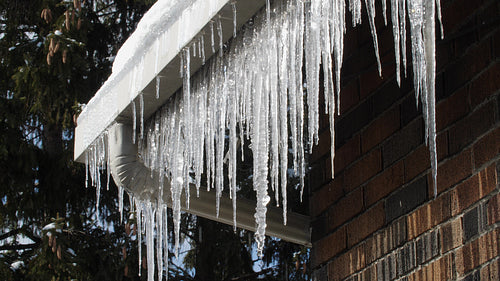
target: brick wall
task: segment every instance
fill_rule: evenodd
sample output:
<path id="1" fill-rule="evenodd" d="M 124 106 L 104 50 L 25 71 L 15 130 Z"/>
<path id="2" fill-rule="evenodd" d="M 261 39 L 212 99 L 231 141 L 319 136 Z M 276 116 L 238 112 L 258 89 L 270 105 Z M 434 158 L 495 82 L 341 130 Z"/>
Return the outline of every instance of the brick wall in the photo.
<path id="1" fill-rule="evenodd" d="M 429 153 L 424 141 L 424 126 L 422 114 L 416 107 L 410 72 L 399 88 L 396 81 L 391 28 L 383 28 L 382 16 L 378 17 L 380 48 L 383 70 L 383 79 L 378 76 L 368 24 L 347 30 L 341 106 L 341 116 L 336 119 L 336 139 L 335 178 L 331 180 L 329 143 L 330 139 L 326 115 L 321 120 L 320 142 L 310 159 L 312 168 L 309 175 L 310 201 L 313 230 L 312 268 L 314 280 L 499 280 L 500 192 L 498 177 L 500 172 L 500 1 L 442 0 L 445 39 L 437 43 L 437 96 L 438 160 L 438 196 L 434 198 L 431 179 Z"/>

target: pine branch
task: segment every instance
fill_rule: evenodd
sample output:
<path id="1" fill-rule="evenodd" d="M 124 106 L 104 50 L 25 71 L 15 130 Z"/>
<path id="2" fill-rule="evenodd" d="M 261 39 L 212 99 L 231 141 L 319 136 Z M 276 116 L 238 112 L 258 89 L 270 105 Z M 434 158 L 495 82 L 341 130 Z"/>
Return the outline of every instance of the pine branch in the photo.
<path id="1" fill-rule="evenodd" d="M 39 243 L 32 243 L 30 244 L 9 245 L 4 245 L 0 246 L 0 251 L 9 250 L 22 250 L 31 249 L 35 248 L 39 246 Z"/>

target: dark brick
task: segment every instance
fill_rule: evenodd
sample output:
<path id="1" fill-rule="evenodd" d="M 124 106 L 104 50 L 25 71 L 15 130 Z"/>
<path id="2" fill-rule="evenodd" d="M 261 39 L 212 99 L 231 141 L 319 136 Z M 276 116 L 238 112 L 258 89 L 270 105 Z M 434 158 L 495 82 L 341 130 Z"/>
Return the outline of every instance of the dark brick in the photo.
<path id="1" fill-rule="evenodd" d="M 371 123 L 363 132 L 361 136 L 362 144 L 362 152 L 364 153 L 368 151 L 372 148 L 380 143 L 400 128 L 400 117 L 399 107 L 395 107 L 382 115 Z"/>
<path id="2" fill-rule="evenodd" d="M 493 261 L 486 266 L 480 269 L 481 278 L 480 279 L 484 281 L 485 280 L 500 280 L 500 259 L 495 260 L 497 261 Z"/>
<path id="3" fill-rule="evenodd" d="M 344 114 L 359 102 L 359 94 L 358 79 L 355 79 L 346 84 L 341 84 L 343 85 L 341 90 L 340 99 L 341 115 Z"/>
<path id="4" fill-rule="evenodd" d="M 392 280 L 396 279 L 397 276 L 396 259 L 393 253 L 378 261 L 376 265 L 377 273 L 377 280 L 379 281 Z"/>
<path id="5" fill-rule="evenodd" d="M 500 221 L 500 193 L 498 193 L 494 196 L 488 201 L 487 208 L 488 224 L 493 224 Z"/>
<path id="6" fill-rule="evenodd" d="M 355 189 L 357 187 L 362 184 L 375 175 L 382 169 L 381 162 L 381 154 L 380 149 L 375 149 L 355 163 L 345 171 L 344 184 L 344 189 L 348 192 Z"/>
<path id="7" fill-rule="evenodd" d="M 443 254 L 448 251 L 456 248 L 462 245 L 463 230 L 462 229 L 462 222 L 461 218 L 457 218 L 450 222 L 449 222 L 442 226 L 440 231 L 441 235 L 441 250 Z"/>
<path id="8" fill-rule="evenodd" d="M 335 171 L 336 175 L 341 171 L 347 166 L 359 157 L 360 153 L 360 136 L 361 135 L 357 134 L 343 145 L 341 146 L 336 145 L 335 160 L 334 158 Z"/>
<path id="9" fill-rule="evenodd" d="M 451 192 L 452 203 L 451 207 L 452 215 L 456 215 L 463 212 L 464 210 L 492 192 L 497 185 L 497 181 L 496 176 L 494 165 L 490 165 L 490 166 L 481 171 L 477 174 L 467 179 L 455 187 Z"/>
<path id="10" fill-rule="evenodd" d="M 408 243 L 402 248 L 397 252 L 397 266 L 398 276 L 402 276 L 405 275 L 417 266 L 416 261 L 416 250 L 415 243 L 412 241 Z"/>
<path id="11" fill-rule="evenodd" d="M 474 144 L 473 150 L 474 154 L 474 163 L 476 169 L 480 167 L 487 162 L 500 155 L 500 127 L 495 129 L 482 138 Z"/>
<path id="12" fill-rule="evenodd" d="M 436 230 L 425 234 L 420 238 L 416 241 L 417 253 L 417 264 L 421 265 L 422 264 L 428 261 L 439 254 L 440 250 L 439 245 L 439 232 Z"/>
<path id="13" fill-rule="evenodd" d="M 464 116 L 469 112 L 469 108 L 466 88 L 462 88 L 445 100 L 441 102 L 437 105 L 436 112 L 436 127 L 438 132 L 439 132 L 460 118 Z"/>
<path id="14" fill-rule="evenodd" d="M 383 171 L 365 185 L 364 190 L 365 206 L 370 206 L 386 196 L 401 186 L 404 182 L 404 166 L 403 161 L 400 161 L 395 164 L 389 168 Z"/>
<path id="15" fill-rule="evenodd" d="M 467 18 L 469 18 L 473 13 L 473 12 L 481 6 L 482 1 L 456 0 L 458 1 L 450 1 L 444 2 L 443 0 L 442 13 L 443 23 L 445 32 L 445 36 L 450 36 L 455 33 L 458 28 L 463 25 Z"/>
<path id="16" fill-rule="evenodd" d="M 376 233 L 370 238 L 366 241 L 366 257 L 367 263 L 371 263 L 390 252 L 396 248 L 400 246 L 406 242 L 406 219 L 400 219 L 391 224 L 390 226 Z"/>
<path id="17" fill-rule="evenodd" d="M 500 89 L 500 63 L 497 62 L 491 66 L 477 77 L 472 83 L 469 91 L 472 107 L 474 107 L 478 105 Z"/>
<path id="18" fill-rule="evenodd" d="M 485 209 L 483 204 L 478 206 L 470 210 L 464 214 L 463 219 L 463 226 L 464 234 L 463 238 L 465 243 L 478 234 L 483 231 L 485 227 L 487 222 Z"/>
<path id="19" fill-rule="evenodd" d="M 318 241 L 315 241 L 313 247 L 312 261 L 313 267 L 321 264 L 335 256 L 341 252 L 346 249 L 346 231 L 344 227 L 333 233 Z"/>
<path id="20" fill-rule="evenodd" d="M 373 119 L 373 106 L 371 100 L 369 100 L 362 103 L 357 107 L 343 117 L 341 116 L 339 121 L 335 124 L 336 130 L 335 139 L 335 143 L 337 146 L 341 146 L 357 132 L 358 132 L 365 126 Z"/>
<path id="21" fill-rule="evenodd" d="M 371 281 L 376 279 L 377 274 L 375 265 L 373 265 L 368 267 L 359 274 L 360 278 L 360 281 Z"/>
<path id="22" fill-rule="evenodd" d="M 449 194 L 445 194 L 436 198 L 436 199 L 421 207 L 406 217 L 407 221 L 408 232 L 407 230 L 408 239 L 412 239 L 427 231 L 431 229 L 437 225 L 451 217 L 450 204 L 450 198 Z"/>
<path id="23" fill-rule="evenodd" d="M 449 95 L 465 84 L 475 75 L 490 63 L 491 58 L 490 55 L 490 42 L 487 40 L 471 48 L 467 51 L 466 55 L 448 66 L 445 72 L 445 95 Z"/>
<path id="24" fill-rule="evenodd" d="M 422 107 L 420 104 L 417 108 L 416 101 L 416 100 L 413 94 L 410 94 L 404 99 L 401 105 L 401 126 L 405 126 L 420 115 L 422 114 Z"/>
<path id="25" fill-rule="evenodd" d="M 500 57 L 500 30 L 497 30 L 497 31 L 493 37 L 493 48 L 494 54 L 493 54 L 495 58 L 496 58 Z"/>
<path id="26" fill-rule="evenodd" d="M 464 281 L 480 281 L 480 271 L 478 270 L 475 271 L 469 274 L 461 280 Z"/>
<path id="27" fill-rule="evenodd" d="M 492 102 L 490 102 L 478 109 L 470 115 L 458 122 L 455 126 L 450 129 L 449 142 L 449 153 L 454 154 L 458 152 L 475 140 L 482 134 L 490 129 L 495 123 L 495 104 Z"/>
<path id="28" fill-rule="evenodd" d="M 333 205 L 329 212 L 328 211 L 329 225 L 330 229 L 334 229 L 341 225 L 355 216 L 361 212 L 363 208 L 363 196 L 362 189 L 359 188 L 353 192 L 343 198 Z"/>
<path id="29" fill-rule="evenodd" d="M 385 212 L 387 221 L 391 221 L 398 217 L 408 213 L 415 208 L 423 203 L 427 198 L 427 177 L 423 176 L 412 183 L 400 189 L 393 194 L 388 197 L 386 201 L 386 205 Z"/>
<path id="30" fill-rule="evenodd" d="M 463 220 L 464 232 L 464 242 L 470 240 L 470 237 L 471 238 L 479 233 L 478 224 L 479 215 L 478 212 L 478 207 L 477 207 L 473 209 L 464 214 Z"/>
<path id="31" fill-rule="evenodd" d="M 365 254 L 364 249 L 364 244 L 363 244 L 351 249 L 333 260 L 332 262 L 328 263 L 328 276 L 330 280 L 341 280 L 360 270 L 366 266 Z"/>
<path id="32" fill-rule="evenodd" d="M 459 154 L 443 163 L 440 163 L 438 167 L 438 173 L 437 177 L 438 187 L 438 194 L 466 178 L 472 174 L 472 156 L 471 149 L 463 151 Z"/>
<path id="33" fill-rule="evenodd" d="M 396 79 L 392 79 L 392 80 L 385 84 L 380 90 L 377 94 L 371 97 L 373 105 L 373 116 L 377 116 L 389 108 L 393 104 L 398 100 L 403 97 L 402 92 L 406 92 L 407 89 L 400 89 L 397 83 Z"/>
<path id="34" fill-rule="evenodd" d="M 373 207 L 356 218 L 347 225 L 347 231 L 348 247 L 351 247 L 361 241 L 365 238 L 379 229 L 384 225 L 384 205 L 380 203 Z"/>
<path id="35" fill-rule="evenodd" d="M 327 220 L 328 222 L 326 215 L 321 215 L 323 216 L 316 217 L 311 223 L 311 237 L 312 241 L 317 241 L 326 236 L 327 231 L 328 229 L 327 224 Z"/>
<path id="36" fill-rule="evenodd" d="M 423 142 L 423 119 L 419 118 L 400 130 L 400 131 L 396 133 L 384 143 L 382 149 L 383 155 L 382 154 L 383 161 L 383 167 L 387 167 L 396 161 L 409 153 Z"/>

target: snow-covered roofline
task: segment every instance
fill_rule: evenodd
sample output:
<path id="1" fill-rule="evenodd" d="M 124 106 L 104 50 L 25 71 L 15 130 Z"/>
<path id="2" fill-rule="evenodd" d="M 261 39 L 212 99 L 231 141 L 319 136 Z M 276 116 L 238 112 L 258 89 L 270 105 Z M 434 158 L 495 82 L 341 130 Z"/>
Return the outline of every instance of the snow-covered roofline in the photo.
<path id="1" fill-rule="evenodd" d="M 180 63 L 179 54 L 182 49 L 205 34 L 204 47 L 207 59 L 213 54 L 208 38 L 212 21 L 220 16 L 223 33 L 223 42 L 227 41 L 233 34 L 233 16 L 231 4 L 233 0 L 184 0 L 180 1 L 164 0 L 158 0 L 144 16 L 139 23 L 135 32 L 131 35 L 120 49 L 113 64 L 112 74 L 85 107 L 78 118 L 75 133 L 75 142 L 74 159 L 79 162 L 85 162 L 83 154 L 94 141 L 116 120 L 132 120 L 131 102 L 137 99 L 140 93 L 144 94 L 145 101 L 144 116 L 148 117 L 154 112 L 177 90 L 182 86 L 182 79 L 178 76 Z M 265 4 L 264 0 L 235 2 L 238 12 L 237 25 L 242 25 Z M 191 64 L 191 73 L 196 72 L 202 64 L 201 59 L 192 59 Z M 159 74 L 162 78 L 160 85 L 161 95 L 156 99 L 156 83 L 155 79 Z M 219 48 L 218 44 L 214 45 L 215 53 Z"/>

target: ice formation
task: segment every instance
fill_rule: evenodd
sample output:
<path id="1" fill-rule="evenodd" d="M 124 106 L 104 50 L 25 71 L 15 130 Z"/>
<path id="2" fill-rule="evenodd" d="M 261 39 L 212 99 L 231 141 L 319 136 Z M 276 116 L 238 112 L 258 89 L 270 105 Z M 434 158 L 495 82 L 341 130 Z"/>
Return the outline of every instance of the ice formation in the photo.
<path id="1" fill-rule="evenodd" d="M 172 204 L 176 252 L 179 245 L 181 195 L 185 193 L 189 205 L 189 185 L 194 184 L 199 191 L 203 172 L 206 177 L 206 189 L 216 189 L 218 214 L 219 200 L 227 185 L 229 195 L 233 200 L 233 218 L 236 227 L 237 167 L 237 149 L 249 138 L 253 157 L 253 186 L 257 199 L 255 217 L 257 228 L 255 235 L 259 255 L 261 256 L 265 238 L 267 204 L 271 201 L 270 192 L 274 193 L 276 204 L 282 203 L 284 224 L 286 224 L 287 196 L 287 171 L 289 163 L 300 180 L 301 196 L 306 172 L 305 151 L 310 152 L 314 144 L 318 142 L 320 71 L 324 74 L 323 84 L 326 109 L 330 117 L 332 176 L 335 138 L 334 119 L 340 108 L 340 81 L 347 10 L 352 14 L 352 26 L 361 24 L 362 0 L 276 0 L 271 4 L 267 0 L 265 12 L 259 15 L 236 36 L 236 26 L 233 31 L 234 38 L 227 46 L 223 44 L 221 18 L 217 15 L 210 23 L 210 46 L 215 53 L 215 44 L 219 44 L 220 52 L 205 63 L 203 34 L 180 52 L 181 62 L 180 74 L 183 80 L 183 87 L 160 109 L 145 121 L 143 94 L 139 96 L 140 132 L 138 138 L 140 154 L 146 166 L 160 174 L 158 185 L 159 197 L 144 199 L 131 194 L 136 212 L 138 240 L 142 242 L 142 233 L 146 234 L 148 281 L 154 277 L 154 244 L 156 239 L 158 273 L 160 281 L 167 259 L 167 208 L 162 194 L 169 194 Z M 394 40 L 397 80 L 400 84 L 402 74 L 406 75 L 406 22 L 410 24 L 409 30 L 415 92 L 415 96 L 422 104 L 426 128 L 426 140 L 430 148 L 432 173 L 435 187 L 437 168 L 435 112 L 435 20 L 436 10 L 440 21 L 440 0 L 389 0 Z M 106 137 L 105 133 L 91 145 L 86 154 L 87 168 L 99 198 L 100 186 L 99 167 L 107 167 Z M 375 21 L 375 0 L 363 0 L 368 16 L 379 73 L 381 72 Z M 191 77 L 190 58 L 203 56 L 204 67 Z M 136 101 L 132 100 L 134 136 L 137 125 Z M 387 25 L 387 0 L 381 0 L 384 19 Z M 163 191 L 163 181 L 168 181 L 171 187 L 169 191 Z M 236 1 L 231 4 L 236 25 Z M 143 62 L 133 72 L 142 73 Z M 158 90 L 160 81 L 159 76 L 156 81 Z M 227 162 L 227 179 L 224 167 Z M 119 200 L 123 200 L 122 188 Z M 119 68 L 125 63 L 120 61 Z"/>

